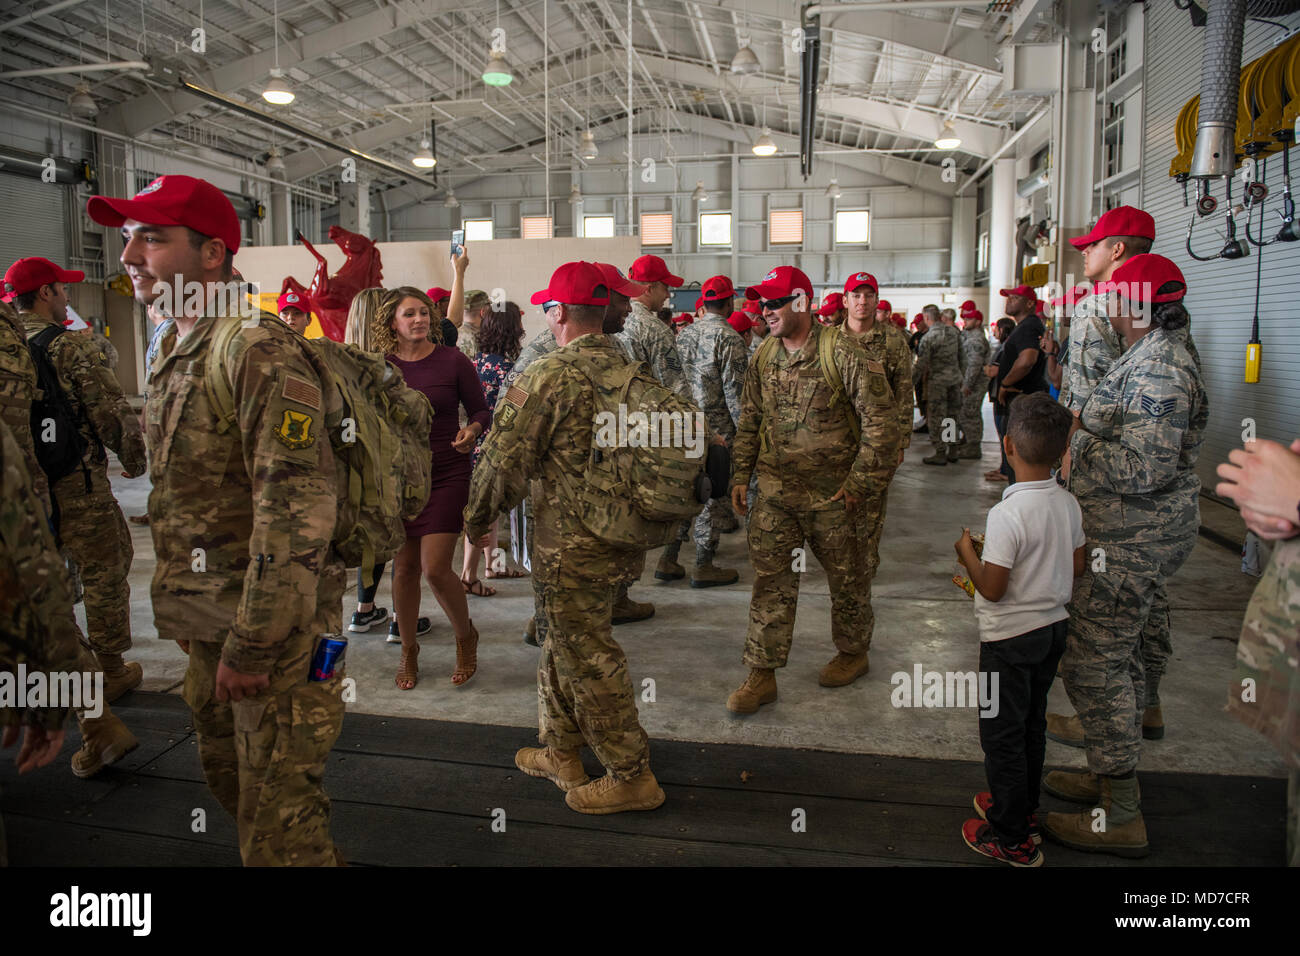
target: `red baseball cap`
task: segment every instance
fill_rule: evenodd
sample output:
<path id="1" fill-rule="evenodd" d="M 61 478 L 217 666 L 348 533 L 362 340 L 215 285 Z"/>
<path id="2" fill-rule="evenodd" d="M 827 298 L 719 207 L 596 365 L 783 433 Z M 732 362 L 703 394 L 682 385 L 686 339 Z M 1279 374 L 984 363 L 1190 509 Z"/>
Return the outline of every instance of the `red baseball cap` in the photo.
<path id="1" fill-rule="evenodd" d="M 310 313 L 311 309 L 308 297 L 291 290 L 280 295 L 277 300 L 277 312 L 283 312 L 287 306 L 295 308 L 306 313 Z"/>
<path id="2" fill-rule="evenodd" d="M 239 250 L 241 236 L 239 220 L 229 199 L 215 186 L 204 180 L 184 175 L 168 174 L 157 178 L 130 199 L 95 196 L 88 201 L 87 214 L 96 223 L 113 228 L 120 227 L 128 218 L 151 225 L 172 226 L 186 226 L 204 236 L 221 239 L 232 254 Z"/>
<path id="3" fill-rule="evenodd" d="M 704 301 L 704 297 L 701 295 L 695 300 L 694 307 L 697 311 L 703 307 Z"/>
<path id="4" fill-rule="evenodd" d="M 27 257 L 15 261 L 5 273 L 3 279 L 4 299 L 7 301 L 15 296 L 30 292 L 50 283 L 78 283 L 84 280 L 84 272 L 80 271 L 62 269 L 48 259 L 37 257 Z"/>
<path id="5" fill-rule="evenodd" d="M 843 294 L 836 292 L 826 294 L 823 303 L 816 313 L 821 316 L 829 316 L 843 308 Z"/>
<path id="6" fill-rule="evenodd" d="M 674 317 L 673 322 L 676 325 L 684 325 L 693 324 L 694 318 L 690 313 L 684 312 Z"/>
<path id="7" fill-rule="evenodd" d="M 745 298 L 742 302 L 741 311 L 757 315 L 761 313 L 761 304 L 756 300 Z"/>
<path id="8" fill-rule="evenodd" d="M 532 304 L 542 304 L 548 301 L 555 301 L 570 305 L 608 305 L 608 283 L 598 265 L 591 262 L 577 261 L 563 264 L 553 272 L 547 288 L 533 294 L 530 300 Z"/>
<path id="9" fill-rule="evenodd" d="M 877 307 L 876 309 L 878 312 L 883 310 L 888 313 L 892 313 L 892 306 L 890 302 L 882 299 L 878 301 Z"/>
<path id="10" fill-rule="evenodd" d="M 963 313 L 970 311 L 977 311 L 977 303 L 973 300 L 965 300 L 961 305 L 959 311 Z"/>
<path id="11" fill-rule="evenodd" d="M 1181 300 L 1187 293 L 1187 282 L 1178 266 L 1168 258 L 1155 254 L 1142 254 L 1131 257 L 1114 272 L 1110 281 L 1099 285 L 1098 290 L 1115 291 L 1131 302 L 1148 303 L 1163 303 Z M 1180 285 L 1177 290 L 1161 294 L 1156 291 L 1171 281 Z"/>
<path id="12" fill-rule="evenodd" d="M 757 324 L 753 321 L 748 313 L 741 311 L 733 311 L 731 315 L 728 319 L 728 323 L 736 332 L 741 333 L 750 330 Z"/>
<path id="13" fill-rule="evenodd" d="M 1128 236 L 1143 237 L 1151 240 L 1155 240 L 1155 225 L 1153 217 L 1149 213 L 1132 206 L 1124 205 L 1108 211 L 1101 216 L 1093 228 L 1087 235 L 1070 239 L 1070 243 L 1077 249 L 1082 249 L 1093 243 L 1109 237 Z"/>
<path id="14" fill-rule="evenodd" d="M 684 280 L 668 271 L 666 264 L 662 258 L 652 255 L 643 255 L 634 261 L 628 272 L 628 277 L 635 281 L 646 283 L 659 281 L 670 287 L 680 287 Z"/>
<path id="15" fill-rule="evenodd" d="M 746 289 L 746 297 L 751 299 L 768 300 L 780 298 L 803 292 L 810 302 L 813 296 L 812 285 L 807 276 L 799 269 L 789 266 L 780 266 L 770 271 L 761 283 Z"/>
<path id="16" fill-rule="evenodd" d="M 643 284 L 631 281 L 616 266 L 606 263 L 595 263 L 601 271 L 609 288 L 630 298 L 634 298 L 645 293 L 647 287 Z"/>
<path id="17" fill-rule="evenodd" d="M 858 272 L 849 276 L 845 283 L 843 291 L 845 295 L 863 285 L 869 285 L 875 293 L 879 293 L 878 284 L 874 276 L 865 272 Z"/>
<path id="18" fill-rule="evenodd" d="M 719 275 L 710 278 L 703 284 L 701 298 L 704 302 L 723 300 L 734 297 L 735 291 L 730 278 Z"/>
<path id="19" fill-rule="evenodd" d="M 431 302 L 436 303 L 445 299 L 449 299 L 451 294 L 450 290 L 439 287 L 429 288 L 426 293 Z"/>
<path id="20" fill-rule="evenodd" d="M 961 316 L 964 319 L 977 319 L 981 322 L 983 321 L 984 317 L 983 313 L 977 309 L 970 310 L 963 310 Z"/>
<path id="21" fill-rule="evenodd" d="M 1023 284 L 1011 289 L 1001 289 L 1000 293 L 1003 297 L 1018 296 L 1034 301 L 1038 298 L 1035 292 L 1031 287 Z"/>

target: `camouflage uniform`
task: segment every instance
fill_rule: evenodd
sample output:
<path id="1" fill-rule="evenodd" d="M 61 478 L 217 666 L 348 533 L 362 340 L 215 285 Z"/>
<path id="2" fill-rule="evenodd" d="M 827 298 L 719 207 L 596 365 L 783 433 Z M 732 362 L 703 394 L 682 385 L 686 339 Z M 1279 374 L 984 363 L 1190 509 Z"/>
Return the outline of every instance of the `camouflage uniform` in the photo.
<path id="1" fill-rule="evenodd" d="M 34 488 L 48 516 L 50 512 L 48 481 L 37 460 L 34 439 L 31 429 L 31 406 L 38 390 L 38 378 L 34 362 L 26 345 L 26 334 L 17 314 L 8 303 L 0 302 L 0 422 L 7 424 L 23 456 L 27 471 Z"/>
<path id="2" fill-rule="evenodd" d="M 456 346 L 463 353 L 473 361 L 477 358 L 479 349 L 478 344 L 478 328 L 469 324 L 469 322 L 463 322 L 458 331 Z"/>
<path id="3" fill-rule="evenodd" d="M 941 322 L 931 327 L 920 340 L 913 372 L 914 385 L 919 386 L 924 379 L 926 386 L 926 416 L 930 438 L 937 455 L 947 455 L 949 445 L 942 438 L 945 419 L 951 419 L 955 422 L 960 413 L 962 404 L 961 385 L 965 368 L 965 361 L 958 330 Z"/>
<path id="4" fill-rule="evenodd" d="M 682 329 L 675 342 L 694 401 L 703 412 L 710 433 L 725 438 L 729 446 L 733 443 L 741 405 L 740 397 L 749 356 L 742 337 L 720 316 L 708 314 Z M 696 564 L 710 564 L 718 548 L 721 524 L 728 513 L 729 501 L 723 497 L 710 500 L 693 522 L 683 522 L 678 540 L 678 548 L 690 532 L 697 550 Z M 670 546 L 667 553 L 675 560 L 678 550 Z"/>
<path id="5" fill-rule="evenodd" d="M 1071 324 L 1067 361 L 1058 400 L 1074 413 L 1082 409 L 1093 391 L 1124 352 L 1123 341 L 1108 318 L 1108 295 L 1103 294 L 1088 296 L 1076 306 Z M 1156 590 L 1142 641 L 1147 707 L 1160 706 L 1159 686 L 1172 654 L 1169 604 L 1163 581 Z M 1201 362 L 1187 325 L 1171 333 L 1187 350 L 1199 370 Z"/>
<path id="6" fill-rule="evenodd" d="M 1199 527 L 1199 482 L 1195 466 L 1208 417 L 1208 406 L 1199 367 L 1177 333 L 1153 329 L 1118 360 L 1082 407 L 1082 428 L 1071 439 L 1070 489 L 1080 503 L 1089 552 L 1088 569 L 1070 604 L 1070 629 L 1060 673 L 1083 726 L 1089 767 L 1097 775 L 1120 776 L 1136 768 L 1140 751 L 1142 710 L 1148 705 L 1143 648 L 1150 616 L 1169 613 L 1163 585 L 1192 552 Z M 1093 548 L 1104 551 L 1105 570 L 1093 570 Z"/>
<path id="7" fill-rule="evenodd" d="M 104 355 L 105 363 L 110 370 L 116 370 L 119 361 L 118 352 L 107 336 L 99 332 L 91 331 L 89 335 L 96 348 Z"/>
<path id="8" fill-rule="evenodd" d="M 23 451 L 10 429 L 0 420 L 0 623 L 0 672 L 14 674 L 20 662 L 31 672 L 77 671 L 83 650 L 73 612 L 65 569 L 49 529 L 43 503 L 32 482 L 27 463 L 28 454 Z M 0 708 L 0 728 L 22 725 L 41 727 L 49 731 L 62 730 L 71 712 L 66 706 L 21 710 Z M 3 822 L 0 817 L 0 868 L 8 865 Z"/>
<path id="9" fill-rule="evenodd" d="M 87 449 L 82 466 L 57 481 L 50 491 L 59 515 L 59 535 L 64 553 L 78 565 L 85 591 L 84 599 L 89 643 L 98 654 L 120 655 L 131 647 L 129 570 L 134 556 L 129 530 L 111 488 L 104 448 L 114 450 L 125 472 L 132 477 L 143 474 L 147 466 L 143 437 L 137 414 L 131 409 L 105 357 L 88 336 L 65 332 L 51 341 L 46 352 L 75 414 Z M 53 323 L 34 313 L 21 314 L 29 340 Z"/>
<path id="10" fill-rule="evenodd" d="M 759 496 L 749 524 L 749 545 L 755 574 L 743 662 L 752 668 L 770 669 L 784 666 L 791 646 L 799 583 L 792 552 L 808 542 L 827 574 L 832 605 L 832 637 L 839 652 L 857 656 L 868 649 L 873 626 L 867 561 L 862 553 L 856 527 L 846 519 L 845 499 L 830 500 L 841 489 L 864 500 L 881 494 L 896 466 L 899 446 L 898 418 L 884 365 L 869 357 L 857 339 L 814 323 L 802 348 L 790 354 L 778 340 L 760 376 L 757 362 L 746 373 L 733 460 L 732 486 L 748 486 L 751 473 L 757 470 Z M 821 335 L 835 335 L 834 360 L 846 393 L 837 402 L 820 368 L 818 342 Z M 855 443 L 843 399 L 850 401 L 860 423 L 861 440 Z"/>
<path id="11" fill-rule="evenodd" d="M 534 362 L 507 392 L 496 413 L 471 480 L 469 500 L 464 512 L 466 532 L 471 538 L 483 534 L 496 516 L 517 504 L 527 492 L 532 494 L 535 517 L 533 576 L 541 591 L 548 625 L 538 669 L 539 741 L 557 750 L 576 750 L 585 742 L 612 775 L 626 781 L 649 769 L 649 741 L 638 720 L 634 693 L 624 653 L 612 636 L 611 617 L 616 584 L 626 576 L 629 558 L 642 555 L 615 550 L 586 531 L 564 486 L 582 473 L 591 450 L 596 403 L 588 376 L 571 364 L 543 360 Z M 611 337 L 598 333 L 581 336 L 564 348 L 582 353 L 597 374 L 626 365 L 626 358 Z"/>
<path id="12" fill-rule="evenodd" d="M 333 865 L 337 860 L 328 828 L 329 803 L 322 786 L 324 763 L 343 723 L 342 668 L 331 681 L 308 682 L 308 661 L 316 636 L 341 631 L 343 567 L 330 545 L 337 514 L 335 459 L 324 426 L 324 396 L 305 341 L 280 321 L 269 317 L 233 336 L 226 356 L 236 420 L 224 429 L 206 393 L 204 371 L 215 326 L 237 318 L 205 317 L 181 340 L 172 329 L 163 340 L 151 377 L 146 413 L 153 487 L 148 506 L 157 561 L 151 592 L 159 637 L 192 642 L 183 695 L 193 711 L 204 775 L 221 805 L 237 819 L 241 854 L 246 865 Z M 269 674 L 270 686 L 255 696 L 236 702 L 215 700 L 215 676 L 219 662 L 245 674 Z"/>
<path id="13" fill-rule="evenodd" d="M 960 422 L 964 441 L 978 450 L 983 438 L 983 401 L 988 388 L 988 379 L 982 368 L 989 363 L 990 344 L 982 327 L 963 330 L 961 334 L 961 346 L 964 363 L 962 404 Z"/>
<path id="14" fill-rule="evenodd" d="M 855 336 L 870 357 L 883 365 L 895 400 L 902 449 L 909 447 L 911 442 L 914 400 L 912 381 L 912 357 L 905 334 L 891 323 L 876 321 L 871 330 L 859 335 L 850 331 L 847 325 L 841 326 L 842 330 Z M 863 545 L 869 577 L 873 580 L 879 564 L 879 543 L 886 514 L 888 484 L 878 495 L 871 497 L 855 510 L 860 541 Z"/>
<path id="15" fill-rule="evenodd" d="M 1247 726 L 1262 733 L 1278 751 L 1289 768 L 1288 808 L 1286 865 L 1300 866 L 1300 665 L 1300 626 L 1300 537 L 1276 543 L 1271 560 L 1253 594 L 1246 612 L 1238 645 L 1236 673 L 1228 687 L 1228 713 Z M 1253 700 L 1243 700 L 1246 679 L 1253 681 Z"/>

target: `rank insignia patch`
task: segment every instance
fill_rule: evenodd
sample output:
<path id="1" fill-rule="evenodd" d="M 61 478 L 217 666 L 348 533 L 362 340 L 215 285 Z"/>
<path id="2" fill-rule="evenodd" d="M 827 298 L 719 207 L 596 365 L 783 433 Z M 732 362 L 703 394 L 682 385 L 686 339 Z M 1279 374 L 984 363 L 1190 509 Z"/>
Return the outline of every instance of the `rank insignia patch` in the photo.
<path id="1" fill-rule="evenodd" d="M 1176 399 L 1171 398 L 1164 401 L 1157 401 L 1144 395 L 1140 399 L 1141 409 L 1155 419 L 1160 419 L 1172 412 L 1176 406 Z"/>
<path id="2" fill-rule="evenodd" d="M 314 444 L 315 438 L 311 431 L 313 420 L 310 415 L 286 409 L 282 420 L 273 430 L 276 438 L 287 447 L 293 449 L 307 448 Z"/>

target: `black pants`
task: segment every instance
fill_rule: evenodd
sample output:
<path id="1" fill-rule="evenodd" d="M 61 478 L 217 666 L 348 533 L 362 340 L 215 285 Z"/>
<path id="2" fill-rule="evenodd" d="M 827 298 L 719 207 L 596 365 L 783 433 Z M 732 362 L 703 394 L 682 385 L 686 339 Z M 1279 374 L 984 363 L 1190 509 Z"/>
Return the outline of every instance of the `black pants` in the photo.
<path id="1" fill-rule="evenodd" d="M 386 565 L 382 562 L 375 565 L 370 583 L 365 581 L 363 569 L 357 568 L 357 604 L 372 604 Z"/>
<path id="2" fill-rule="evenodd" d="M 1014 484 L 1016 479 L 1014 472 L 1006 458 L 1005 449 L 1001 440 L 1005 436 L 1008 420 L 1008 413 L 1005 407 L 1001 407 L 994 402 L 994 422 L 998 434 L 1001 459 L 999 471 L 1008 478 L 1008 484 Z"/>
<path id="3" fill-rule="evenodd" d="M 981 714 L 978 723 L 992 805 L 986 817 L 1005 846 L 1019 846 L 1028 838 L 1028 817 L 1038 810 L 1040 783 L 1045 756 L 1047 696 L 1066 645 L 1067 619 L 1005 640 L 981 642 L 979 664 L 981 674 L 998 675 L 996 716 L 986 717 Z"/>

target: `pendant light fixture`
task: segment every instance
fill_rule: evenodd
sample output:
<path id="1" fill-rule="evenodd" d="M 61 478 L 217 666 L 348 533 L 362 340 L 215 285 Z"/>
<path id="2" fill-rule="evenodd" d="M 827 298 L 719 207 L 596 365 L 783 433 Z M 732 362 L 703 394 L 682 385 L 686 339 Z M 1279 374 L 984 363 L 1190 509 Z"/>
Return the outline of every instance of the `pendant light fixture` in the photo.
<path id="1" fill-rule="evenodd" d="M 78 82 L 68 101 L 69 110 L 75 117 L 90 118 L 98 113 L 98 105 L 90 94 L 90 86 L 84 82 Z"/>
<path id="2" fill-rule="evenodd" d="M 697 184 L 691 195 L 692 202 L 703 203 L 708 200 L 708 195 L 703 186 L 702 179 Z"/>
<path id="3" fill-rule="evenodd" d="M 583 197 L 577 184 L 574 184 L 571 189 L 568 199 L 568 201 L 571 205 L 575 205 L 583 201 Z"/>
<path id="4" fill-rule="evenodd" d="M 836 178 L 832 178 L 825 192 L 826 198 L 836 200 L 840 199 L 842 195 L 842 191 L 839 186 Z"/>
<path id="5" fill-rule="evenodd" d="M 449 187 L 446 196 L 445 195 L 443 206 L 446 208 L 457 208 L 460 204 L 458 198 L 454 195 L 454 190 Z"/>
<path id="6" fill-rule="evenodd" d="M 270 72 L 271 79 L 263 91 L 262 96 L 269 103 L 276 105 L 286 105 L 293 102 L 295 94 L 285 79 L 285 73 L 280 69 L 278 59 L 278 0 L 274 0 L 273 7 L 274 50 L 275 64 Z"/>
<path id="7" fill-rule="evenodd" d="M 412 158 L 412 164 L 422 169 L 430 169 L 437 165 L 436 156 L 431 148 L 434 135 L 432 122 L 431 121 L 429 133 L 422 138 L 420 150 Z"/>
<path id="8" fill-rule="evenodd" d="M 769 128 L 764 127 L 759 137 L 752 145 L 752 151 L 755 155 L 762 156 L 769 156 L 773 155 L 778 151 L 778 147 L 773 139 Z"/>
<path id="9" fill-rule="evenodd" d="M 739 47 L 730 64 L 730 72 L 740 75 L 752 75 L 761 72 L 761 63 L 752 49 L 750 37 L 747 35 L 739 39 Z"/>
<path id="10" fill-rule="evenodd" d="M 283 173 L 285 170 L 285 165 L 283 161 L 282 154 L 278 146 L 272 146 L 269 151 L 266 166 L 267 171 L 271 173 Z"/>
<path id="11" fill-rule="evenodd" d="M 952 121 L 949 119 L 944 122 L 942 130 L 939 136 L 934 142 L 935 148 L 943 150 L 952 150 L 956 149 L 960 146 L 962 141 L 955 131 Z"/>
<path id="12" fill-rule="evenodd" d="M 597 158 L 599 154 L 598 148 L 594 138 L 594 132 L 589 129 L 582 132 L 581 139 L 581 144 L 579 154 L 583 160 L 591 160 Z"/>
<path id="13" fill-rule="evenodd" d="M 509 85 L 513 79 L 513 74 L 505 55 L 504 44 L 504 33 L 500 27 L 500 6 L 498 0 L 497 7 L 497 20 L 496 29 L 492 30 L 493 38 L 493 44 L 490 49 L 488 59 L 481 76 L 485 84 L 489 86 L 500 87 Z M 497 49 L 497 37 L 501 37 L 502 49 Z"/>

